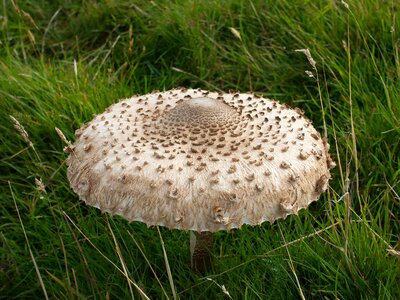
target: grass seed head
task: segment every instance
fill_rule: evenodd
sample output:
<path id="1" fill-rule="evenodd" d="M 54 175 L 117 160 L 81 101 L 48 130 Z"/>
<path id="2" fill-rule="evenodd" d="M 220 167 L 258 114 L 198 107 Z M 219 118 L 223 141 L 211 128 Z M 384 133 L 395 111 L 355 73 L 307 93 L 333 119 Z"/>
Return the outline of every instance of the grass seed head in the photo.
<path id="1" fill-rule="evenodd" d="M 33 147 L 33 145 L 29 138 L 29 136 L 27 132 L 24 128 L 19 122 L 16 118 L 10 115 L 10 117 L 12 121 L 14 124 L 14 126 L 23 138 L 25 142 L 29 144 L 29 146 Z"/>
<path id="2" fill-rule="evenodd" d="M 40 178 L 35 178 L 35 184 L 38 192 L 42 193 L 46 193 L 46 188 L 41 178 L 39 177 Z"/>
<path id="3" fill-rule="evenodd" d="M 308 48 L 304 49 L 298 49 L 294 50 L 297 52 L 301 52 L 305 54 L 311 66 L 315 69 L 316 69 L 316 62 L 313 58 Z"/>

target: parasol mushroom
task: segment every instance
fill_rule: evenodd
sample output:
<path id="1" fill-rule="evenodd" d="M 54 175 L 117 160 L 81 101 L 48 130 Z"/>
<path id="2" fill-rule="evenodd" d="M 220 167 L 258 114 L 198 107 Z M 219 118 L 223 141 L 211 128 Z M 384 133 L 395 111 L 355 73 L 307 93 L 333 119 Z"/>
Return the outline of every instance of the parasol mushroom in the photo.
<path id="1" fill-rule="evenodd" d="M 76 131 L 77 140 L 70 148 L 71 153 L 68 159 L 68 178 L 73 189 L 85 203 L 113 215 L 120 215 L 130 221 L 141 221 L 150 226 L 159 225 L 198 233 L 197 240 L 191 235 L 192 263 L 197 270 L 204 271 L 210 261 L 209 251 L 212 244 L 211 232 L 239 228 L 244 224 L 256 225 L 267 221 L 271 222 L 297 212 L 319 198 L 320 194 L 326 190 L 330 176 L 329 169 L 335 166 L 328 152 L 329 146 L 299 109 L 291 109 L 287 105 L 252 94 L 211 92 L 198 89 L 174 89 L 125 99 L 115 104 Z"/>

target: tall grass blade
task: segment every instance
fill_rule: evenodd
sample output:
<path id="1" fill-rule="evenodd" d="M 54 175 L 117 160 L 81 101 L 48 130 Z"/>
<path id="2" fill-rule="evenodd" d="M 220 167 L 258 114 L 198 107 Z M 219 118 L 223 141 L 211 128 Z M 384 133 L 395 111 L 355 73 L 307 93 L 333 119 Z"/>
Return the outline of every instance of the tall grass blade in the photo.
<path id="1" fill-rule="evenodd" d="M 45 300 L 49 299 L 47 291 L 45 286 L 39 269 L 32 251 L 31 248 L 28 237 L 26 233 L 25 229 L 18 207 L 11 185 L 10 181 L 8 181 L 8 184 L 14 203 L 21 226 L 27 245 L 29 253 L 31 257 L 38 279 L 44 295 Z"/>
<path id="2" fill-rule="evenodd" d="M 68 215 L 63 211 L 64 216 L 69 220 L 69 221 L 90 244 L 100 255 L 104 258 L 116 269 L 123 275 L 125 276 L 125 275 L 124 271 L 119 268 L 115 263 L 100 251 L 93 243 L 82 231 Z M 144 298 L 145 299 L 149 300 L 150 299 L 139 286 L 135 283 L 128 277 L 129 278 L 125 278 L 132 284 L 133 284 L 138 291 Z"/>
<path id="3" fill-rule="evenodd" d="M 173 280 L 171 271 L 167 254 L 165 248 L 164 242 L 160 231 L 158 226 L 157 225 L 157 230 L 159 235 L 162 248 L 164 257 L 164 259 L 167 271 L 169 281 L 173 296 L 174 300 L 176 300 L 178 299 L 175 288 L 174 282 Z"/>

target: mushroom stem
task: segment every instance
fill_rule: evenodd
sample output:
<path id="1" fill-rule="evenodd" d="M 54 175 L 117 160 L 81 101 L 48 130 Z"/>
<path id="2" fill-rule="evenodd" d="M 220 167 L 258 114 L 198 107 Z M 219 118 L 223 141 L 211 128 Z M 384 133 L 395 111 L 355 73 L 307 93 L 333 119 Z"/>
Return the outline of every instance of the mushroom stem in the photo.
<path id="1" fill-rule="evenodd" d="M 190 231 L 190 242 L 191 262 L 191 266 L 193 270 L 201 274 L 204 274 L 211 270 L 213 261 L 212 257 L 213 251 L 213 234 L 210 232 L 198 232 Z"/>

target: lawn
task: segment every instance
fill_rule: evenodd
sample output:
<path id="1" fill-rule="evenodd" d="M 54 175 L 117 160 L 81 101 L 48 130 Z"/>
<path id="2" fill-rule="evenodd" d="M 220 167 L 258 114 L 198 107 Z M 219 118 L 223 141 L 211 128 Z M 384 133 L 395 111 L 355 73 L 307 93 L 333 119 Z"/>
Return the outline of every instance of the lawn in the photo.
<path id="1" fill-rule="evenodd" d="M 380 299 L 400 299 L 400 18 L 400 2 L 396 1 L 272 0 L 179 0 L 35 1 L 3 0 L 0 7 L 0 299 L 130 299 Z M 69 142 L 75 141 L 74 131 L 120 99 L 157 90 L 168 90 L 179 86 L 220 91 L 250 91 L 303 110 L 319 132 L 327 137 L 335 164 L 328 190 L 319 200 L 295 216 L 254 227 L 248 226 L 215 235 L 213 271 L 205 275 L 195 273 L 190 269 L 189 232 L 150 227 L 140 222 L 129 223 L 120 217 L 112 217 L 82 203 L 70 188 L 66 173 L 65 143 L 54 128 L 59 128 Z"/>

